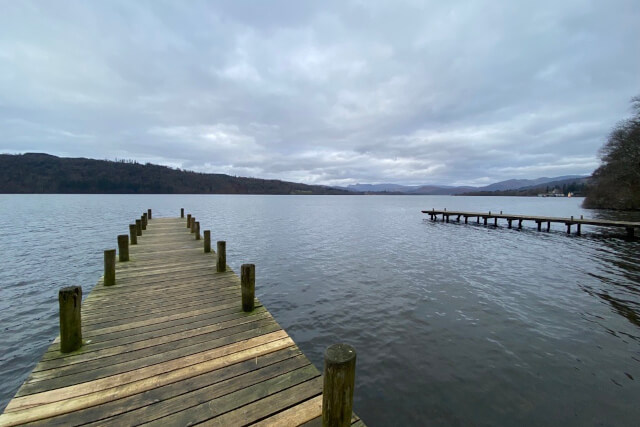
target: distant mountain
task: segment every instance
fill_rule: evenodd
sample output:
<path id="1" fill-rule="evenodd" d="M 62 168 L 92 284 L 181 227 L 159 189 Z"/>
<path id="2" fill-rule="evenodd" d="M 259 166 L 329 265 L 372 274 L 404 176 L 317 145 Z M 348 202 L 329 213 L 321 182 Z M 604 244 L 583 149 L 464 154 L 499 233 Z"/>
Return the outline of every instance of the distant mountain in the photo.
<path id="1" fill-rule="evenodd" d="M 349 191 L 360 192 L 400 192 L 404 193 L 412 191 L 414 189 L 418 188 L 418 186 L 409 186 L 394 184 L 353 184 L 346 187 L 341 187 Z"/>
<path id="2" fill-rule="evenodd" d="M 186 171 L 148 163 L 143 165 L 132 161 L 110 161 L 81 158 L 63 158 L 41 153 L 29 153 L 21 155 L 0 154 L 0 193 L 114 193 L 118 194 L 139 193 L 166 194 L 353 194 L 355 193 L 324 186 L 308 185 L 277 180 L 268 180 L 253 178 L 234 177 L 224 174 L 209 174 Z"/>
<path id="3" fill-rule="evenodd" d="M 530 185 L 519 188 L 503 190 L 483 191 L 474 191 L 463 193 L 460 195 L 477 196 L 535 196 L 539 194 L 549 193 L 555 191 L 565 195 L 570 192 L 577 196 L 584 195 L 591 176 L 577 176 L 572 178 L 558 177 L 563 179 L 543 182 L 539 184 Z"/>
<path id="4" fill-rule="evenodd" d="M 551 178 L 545 177 L 534 179 L 512 179 L 495 183 L 482 187 L 477 188 L 477 191 L 497 191 L 518 189 L 528 187 L 540 186 L 540 185 L 556 181 L 561 181 L 573 179 L 584 178 L 582 175 L 569 175 L 565 176 L 561 176 Z"/>
<path id="5" fill-rule="evenodd" d="M 389 183 L 375 184 L 355 184 L 344 187 L 336 187 L 344 190 L 370 193 L 387 193 L 391 192 L 395 194 L 430 195 L 455 195 L 480 192 L 487 193 L 485 192 L 515 190 L 523 188 L 536 187 L 548 183 L 569 180 L 583 179 L 586 177 L 579 175 L 566 175 L 568 176 L 551 177 L 553 178 L 545 177 L 534 179 L 512 179 L 498 182 L 485 186 L 480 187 L 466 186 L 423 185 L 417 185 L 409 186 Z"/>

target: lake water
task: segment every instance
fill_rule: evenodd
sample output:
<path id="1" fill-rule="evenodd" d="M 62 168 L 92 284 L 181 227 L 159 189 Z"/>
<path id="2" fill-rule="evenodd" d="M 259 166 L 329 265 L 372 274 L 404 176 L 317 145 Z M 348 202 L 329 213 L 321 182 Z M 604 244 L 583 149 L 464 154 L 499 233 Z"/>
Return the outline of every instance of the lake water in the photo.
<path id="1" fill-rule="evenodd" d="M 580 209 L 581 199 L 420 196 L 324 196 L 0 195 L 0 328 L 0 409 L 4 408 L 57 333 L 57 289 L 63 286 L 82 285 L 86 295 L 102 273 L 102 250 L 116 246 L 116 235 L 128 233 L 128 224 L 149 207 L 155 216 L 177 216 L 181 207 L 199 219 L 202 229 L 212 229 L 212 240 L 227 240 L 227 261 L 237 273 L 242 262 L 256 263 L 256 294 L 320 370 L 325 347 L 336 342 L 350 342 L 358 352 L 354 410 L 371 426 L 404 425 L 638 425 L 640 406 L 640 245 L 588 226 L 583 237 L 567 236 L 563 225 L 552 226 L 552 233 L 537 232 L 531 222 L 521 230 L 429 221 L 420 209 L 442 208 L 560 216 L 617 217 L 640 220 L 638 214 L 615 214 Z"/>

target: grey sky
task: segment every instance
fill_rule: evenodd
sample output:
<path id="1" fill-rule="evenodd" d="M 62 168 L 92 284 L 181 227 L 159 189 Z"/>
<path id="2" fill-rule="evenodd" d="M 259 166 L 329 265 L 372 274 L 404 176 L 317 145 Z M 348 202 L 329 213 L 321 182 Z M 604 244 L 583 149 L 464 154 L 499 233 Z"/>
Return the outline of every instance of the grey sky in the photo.
<path id="1" fill-rule="evenodd" d="M 388 1 L 174 1 L 0 1 L 0 152 L 41 151 L 63 156 L 134 159 L 201 171 L 312 183 L 344 185 L 359 182 L 483 184 L 504 179 L 589 173 L 598 165 L 597 152 L 615 122 L 629 114 L 629 99 L 640 91 L 640 1 Z"/>

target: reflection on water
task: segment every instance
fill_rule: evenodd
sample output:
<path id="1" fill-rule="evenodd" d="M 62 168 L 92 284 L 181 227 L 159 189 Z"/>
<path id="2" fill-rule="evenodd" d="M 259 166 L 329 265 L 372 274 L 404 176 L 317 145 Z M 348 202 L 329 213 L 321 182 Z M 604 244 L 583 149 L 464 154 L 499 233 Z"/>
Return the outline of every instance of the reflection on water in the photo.
<path id="1" fill-rule="evenodd" d="M 181 206 L 201 220 L 202 229 L 211 229 L 214 240 L 227 240 L 227 261 L 237 272 L 244 261 L 256 263 L 256 291 L 260 299 L 318 367 L 325 347 L 344 340 L 358 349 L 355 409 L 369 425 L 598 425 L 636 425 L 640 412 L 638 405 L 640 368 L 640 242 L 607 237 L 612 231 L 586 226 L 581 237 L 567 235 L 563 225 L 553 225 L 550 233 L 536 231 L 535 225 L 525 224 L 522 230 L 429 221 L 419 210 L 437 208 L 538 215 L 595 217 L 639 221 L 638 213 L 597 212 L 580 209 L 580 199 L 423 196 L 350 197 L 345 196 L 13 196 L 0 196 L 0 233 L 5 244 L 0 248 L 0 326 L 4 333 L 0 346 L 0 408 L 4 406 L 57 333 L 56 290 L 63 285 L 82 284 L 86 295 L 101 273 L 103 249 L 115 247 L 116 235 L 126 233 L 129 221 L 151 206 L 155 216 L 176 216 Z"/>

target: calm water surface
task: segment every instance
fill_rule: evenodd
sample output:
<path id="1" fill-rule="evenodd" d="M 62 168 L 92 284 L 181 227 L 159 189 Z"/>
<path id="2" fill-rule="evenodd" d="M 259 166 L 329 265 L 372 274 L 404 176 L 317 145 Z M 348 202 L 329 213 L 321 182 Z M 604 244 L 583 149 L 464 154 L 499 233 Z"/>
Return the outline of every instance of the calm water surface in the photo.
<path id="1" fill-rule="evenodd" d="M 355 409 L 370 426 L 403 425 L 638 425 L 640 410 L 640 243 L 621 240 L 606 230 L 587 228 L 585 237 L 567 237 L 561 224 L 539 234 L 530 223 L 522 231 L 472 225 L 433 223 L 419 211 L 432 208 L 503 211 L 511 213 L 640 219 L 637 214 L 614 214 L 580 209 L 580 199 L 417 196 L 242 196 L 0 195 L 0 328 L 0 409 L 8 402 L 57 333 L 57 289 L 63 286 L 82 285 L 86 295 L 102 273 L 102 250 L 116 246 L 116 235 L 127 233 L 129 223 L 150 207 L 156 216 L 176 216 L 181 206 L 200 220 L 202 229 L 212 229 L 212 240 L 227 240 L 227 261 L 236 272 L 244 262 L 256 263 L 257 295 L 319 369 L 325 347 L 341 340 L 355 346 L 358 352 Z"/>

